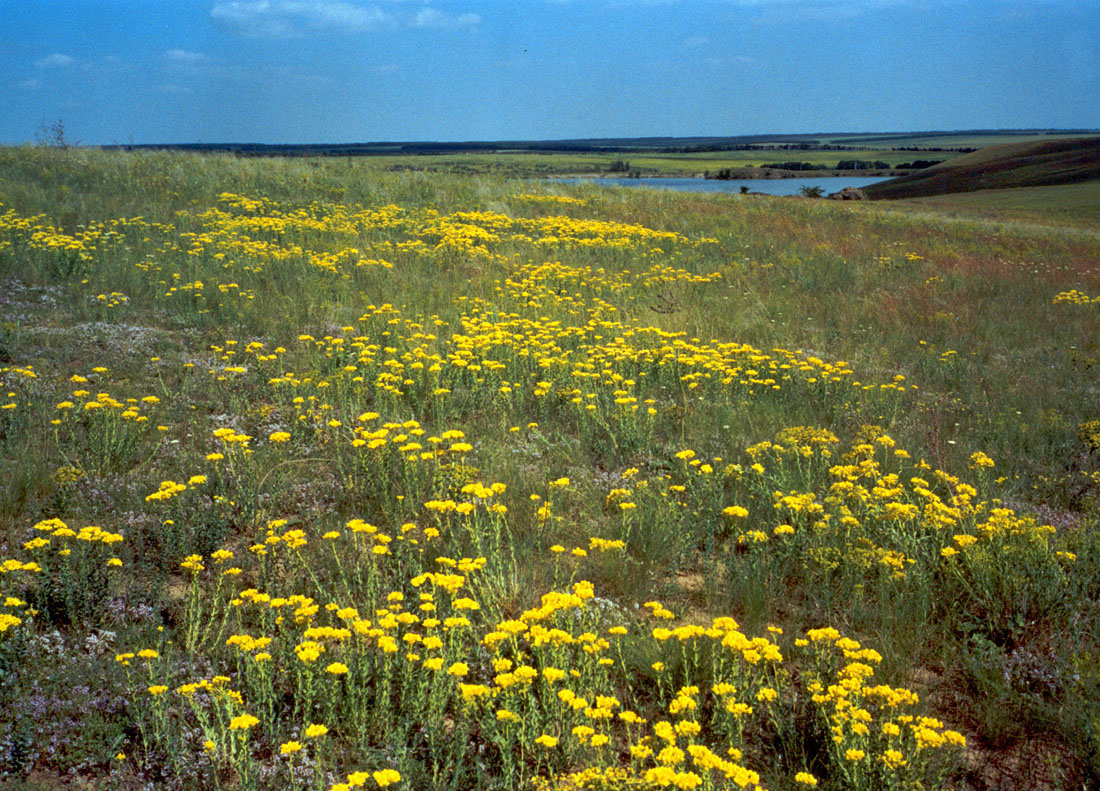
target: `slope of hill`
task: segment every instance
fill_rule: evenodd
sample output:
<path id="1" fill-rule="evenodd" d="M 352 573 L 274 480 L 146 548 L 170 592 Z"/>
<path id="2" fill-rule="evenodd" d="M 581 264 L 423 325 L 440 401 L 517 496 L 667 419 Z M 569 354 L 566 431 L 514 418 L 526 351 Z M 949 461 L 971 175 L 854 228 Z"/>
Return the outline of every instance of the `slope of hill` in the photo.
<path id="1" fill-rule="evenodd" d="M 1076 183 L 1100 178 L 1100 136 L 1062 140 L 994 145 L 915 173 L 869 186 L 863 190 L 870 199 L 914 198 L 933 195 L 991 189 Z"/>
<path id="2" fill-rule="evenodd" d="M 891 201 L 890 207 L 905 211 L 930 212 L 949 218 L 1040 224 L 1052 228 L 1075 228 L 1100 233 L 1100 178 L 1085 182 L 1037 187 L 1023 187 L 934 195 L 918 198 Z"/>

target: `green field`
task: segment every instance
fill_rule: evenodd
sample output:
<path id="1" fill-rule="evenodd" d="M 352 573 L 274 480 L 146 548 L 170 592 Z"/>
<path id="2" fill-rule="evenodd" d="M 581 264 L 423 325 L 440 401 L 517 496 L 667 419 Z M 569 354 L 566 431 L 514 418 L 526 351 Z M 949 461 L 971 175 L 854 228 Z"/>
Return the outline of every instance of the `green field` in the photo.
<path id="1" fill-rule="evenodd" d="M 849 145 L 860 143 L 876 144 L 885 148 L 902 147 L 941 148 L 966 148 L 977 149 L 1002 144 L 1031 142 L 1038 139 L 1051 140 L 1080 136 L 1082 132 L 1048 131 L 1022 131 L 1016 132 L 1011 131 L 999 132 L 963 132 L 917 133 L 829 136 L 819 138 L 822 142 Z"/>
<path id="2" fill-rule="evenodd" d="M 898 208 L 925 210 L 945 216 L 1031 222 L 1052 225 L 1065 225 L 1069 227 L 1100 229 L 1100 181 L 1091 181 L 1078 184 L 993 190 L 933 196 L 892 202 Z"/>
<path id="3" fill-rule="evenodd" d="M 519 789 L 894 789 L 1087 788 L 1100 773 L 1100 240 L 1091 185 L 860 203 L 570 186 L 509 177 L 603 159 L 569 154 L 297 158 L 17 147 L 0 149 L 0 710 L 0 787 Z M 733 153 L 677 158 L 607 155 L 684 173 Z M 777 151 L 783 160 L 853 153 Z"/>
<path id="4" fill-rule="evenodd" d="M 631 171 L 651 176 L 691 177 L 727 168 L 760 168 L 765 165 L 789 162 L 803 162 L 835 168 L 839 161 L 849 159 L 881 161 L 896 165 L 918 159 L 946 160 L 959 156 L 957 152 L 944 151 L 922 152 L 860 148 L 849 150 L 779 150 L 723 151 L 688 153 L 577 153 L 499 152 L 380 157 L 379 161 L 389 168 L 459 173 L 494 173 L 508 176 L 589 174 L 610 173 L 614 163 L 628 163 Z"/>

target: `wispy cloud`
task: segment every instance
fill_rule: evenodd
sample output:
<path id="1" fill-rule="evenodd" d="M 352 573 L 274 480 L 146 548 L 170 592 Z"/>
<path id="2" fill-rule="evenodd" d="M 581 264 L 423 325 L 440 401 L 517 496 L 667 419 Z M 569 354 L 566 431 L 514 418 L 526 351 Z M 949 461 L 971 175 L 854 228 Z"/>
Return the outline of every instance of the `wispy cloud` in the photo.
<path id="1" fill-rule="evenodd" d="M 40 86 L 40 81 L 35 78 L 28 78 L 20 81 L 16 83 L 17 88 L 24 90 L 33 90 Z"/>
<path id="2" fill-rule="evenodd" d="M 410 23 L 413 27 L 451 29 L 476 26 L 481 20 L 480 16 L 474 13 L 452 14 L 440 11 L 433 8 L 423 8 L 412 19 Z"/>
<path id="3" fill-rule="evenodd" d="M 164 56 L 169 62 L 177 64 L 196 64 L 206 61 L 207 57 L 204 53 L 187 51 L 180 49 L 170 49 L 165 52 Z"/>
<path id="4" fill-rule="evenodd" d="M 69 66 L 75 63 L 75 59 L 68 55 L 60 53 L 55 53 L 35 61 L 35 66 L 40 69 L 55 68 L 61 68 Z"/>
<path id="5" fill-rule="evenodd" d="M 720 68 L 731 70 L 744 71 L 757 68 L 761 65 L 760 61 L 752 57 L 740 56 L 711 56 L 703 58 L 700 62 L 704 65 L 713 68 Z"/>
<path id="6" fill-rule="evenodd" d="M 870 12 L 904 6 L 942 4 L 952 0 L 725 0 L 727 4 L 752 13 L 754 19 L 761 22 L 780 23 L 803 22 L 824 22 L 857 18 Z"/>
<path id="7" fill-rule="evenodd" d="M 402 0 L 383 0 L 387 8 L 342 0 L 225 0 L 215 3 L 211 12 L 213 19 L 251 37 L 294 38 L 318 34 L 351 34 L 403 28 L 449 30 L 474 27 L 482 21 L 478 14 L 443 11 L 421 2 L 418 10 L 400 10 L 395 7 L 403 4 Z"/>
<path id="8" fill-rule="evenodd" d="M 353 33 L 379 30 L 393 23 L 392 17 L 377 6 L 363 6 L 339 0 L 237 0 L 230 2 L 217 2 L 211 10 L 211 15 L 215 20 L 228 24 L 248 36 L 278 38 L 297 37 L 316 32 L 332 32 Z"/>

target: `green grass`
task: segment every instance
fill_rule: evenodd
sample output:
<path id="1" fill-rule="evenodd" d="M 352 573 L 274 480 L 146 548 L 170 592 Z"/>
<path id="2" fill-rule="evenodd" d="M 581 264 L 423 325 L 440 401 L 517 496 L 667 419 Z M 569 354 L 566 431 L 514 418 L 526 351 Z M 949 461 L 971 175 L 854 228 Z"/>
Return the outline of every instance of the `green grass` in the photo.
<path id="1" fill-rule="evenodd" d="M 0 744 L 0 782 L 77 774 L 125 785 L 174 781 L 185 787 L 329 787 L 355 771 L 398 767 L 407 787 L 527 787 L 538 777 L 565 790 L 569 771 L 629 763 L 626 747 L 662 719 L 694 722 L 673 709 L 680 686 L 698 684 L 700 745 L 737 748 L 768 788 L 795 789 L 797 772 L 811 771 L 826 789 L 979 787 L 984 765 L 1030 780 L 1012 757 L 1039 740 L 1066 785 L 1084 782 L 1100 765 L 1099 587 L 1100 419 L 1094 395 L 1100 356 L 1100 304 L 1055 300 L 1066 291 L 1100 298 L 1100 243 L 1086 185 L 883 204 L 604 189 L 507 178 L 544 160 L 470 156 L 472 175 L 436 171 L 466 158 L 256 160 L 224 156 L 0 148 L 0 368 L 9 407 L 0 413 L 0 559 L 36 560 L 42 571 L 0 574 L 0 602 L 21 621 L 0 632 L 0 719 L 19 739 Z M 569 729 L 587 721 L 552 694 L 499 686 L 493 703 L 464 703 L 455 678 L 388 655 L 375 634 L 358 642 L 318 636 L 326 651 L 316 665 L 299 658 L 307 626 L 344 624 L 341 607 L 380 622 L 398 592 L 412 612 L 438 557 L 487 559 L 462 584 L 480 606 L 448 635 L 440 656 L 467 664 L 467 682 L 496 685 L 493 659 L 573 669 L 577 694 L 615 696 L 651 723 L 629 735 L 616 720 L 606 752 L 579 743 Z M 881 726 L 894 715 L 866 696 L 875 736 L 830 738 L 834 703 L 814 700 L 813 682 L 837 682 L 844 646 L 794 643 L 828 625 L 882 656 L 872 682 L 918 691 L 912 712 L 936 717 L 968 737 L 968 753 L 904 746 L 908 769 L 886 773 Z M 576 638 L 588 630 L 609 642 L 594 652 L 516 642 L 493 654 L 482 637 L 583 578 L 597 597 L 546 621 Z M 730 616 L 784 655 L 768 663 L 696 636 L 663 640 L 652 632 Z M 248 590 L 314 599 L 318 612 L 302 615 L 249 603 Z M 736 727 L 711 684 L 732 679 L 756 711 Z M 271 637 L 269 666 L 225 642 L 231 634 Z M 46 519 L 122 535 L 116 543 L 69 538 Z M 211 686 L 186 695 L 176 689 L 223 673 L 241 702 Z M 468 516 L 424 507 L 445 500 L 470 505 Z M 524 716 L 522 735 L 494 712 L 507 707 Z M 246 711 L 259 721 L 249 733 L 227 727 Z M 326 723 L 328 742 L 305 738 L 308 723 Z M 859 745 L 879 751 L 864 764 L 843 754 Z M 675 617 L 654 619 L 643 604 L 656 599 Z M 553 752 L 532 743 L 540 732 L 561 738 Z M 385 421 L 393 424 L 378 449 L 366 445 Z M 450 614 L 451 597 L 436 588 L 436 606 Z M 156 658 L 113 660 L 145 648 Z M 600 551 L 593 538 L 625 544 Z"/>
<path id="2" fill-rule="evenodd" d="M 952 217 L 1030 222 L 1086 228 L 1100 227 L 1100 180 L 1076 184 L 981 191 L 972 193 L 958 193 L 899 201 L 907 209 L 926 210 Z"/>

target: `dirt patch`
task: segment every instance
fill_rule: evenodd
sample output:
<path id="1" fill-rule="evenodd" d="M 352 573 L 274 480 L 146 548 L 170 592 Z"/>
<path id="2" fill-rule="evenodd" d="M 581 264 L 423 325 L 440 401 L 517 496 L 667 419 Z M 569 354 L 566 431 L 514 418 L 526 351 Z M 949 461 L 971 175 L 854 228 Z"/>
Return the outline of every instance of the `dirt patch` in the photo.
<path id="1" fill-rule="evenodd" d="M 1085 787 L 1086 778 L 1072 753 L 1066 746 L 1051 738 L 1035 738 L 1021 741 L 1004 748 L 994 750 L 972 745 L 967 747 L 963 756 L 967 769 L 968 784 L 976 791 L 1054 791 L 1062 789 Z"/>

